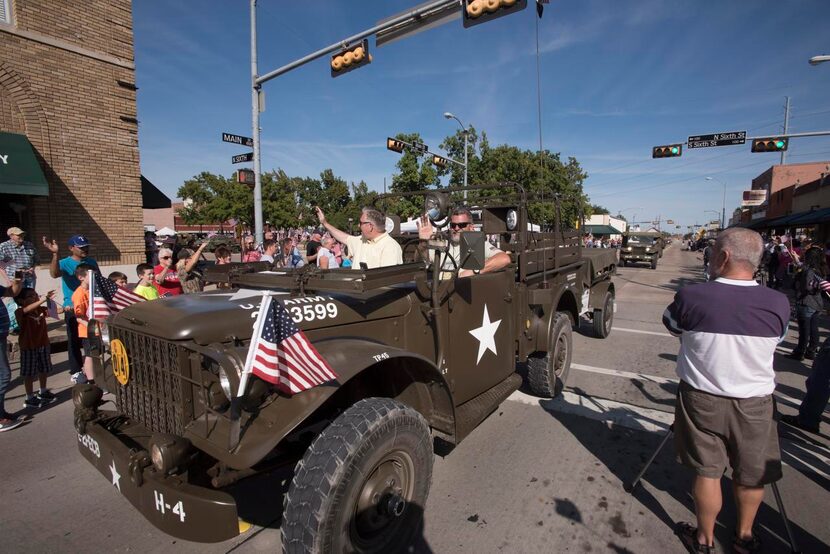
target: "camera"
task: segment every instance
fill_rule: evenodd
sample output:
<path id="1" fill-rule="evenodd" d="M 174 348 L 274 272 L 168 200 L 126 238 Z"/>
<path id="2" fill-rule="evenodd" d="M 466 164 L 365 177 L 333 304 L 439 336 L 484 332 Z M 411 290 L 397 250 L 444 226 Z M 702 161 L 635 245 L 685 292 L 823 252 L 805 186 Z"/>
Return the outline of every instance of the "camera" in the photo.
<path id="1" fill-rule="evenodd" d="M 14 274 L 14 278 L 22 280 L 24 277 L 24 272 L 21 270 L 15 270 Z"/>

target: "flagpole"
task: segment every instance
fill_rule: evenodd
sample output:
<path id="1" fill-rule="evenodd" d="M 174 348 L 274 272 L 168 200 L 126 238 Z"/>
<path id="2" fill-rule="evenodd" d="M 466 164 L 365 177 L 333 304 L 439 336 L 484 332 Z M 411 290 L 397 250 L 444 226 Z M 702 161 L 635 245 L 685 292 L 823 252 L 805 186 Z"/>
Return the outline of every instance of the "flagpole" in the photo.
<path id="1" fill-rule="evenodd" d="M 239 387 L 236 396 L 238 398 L 244 394 L 255 356 L 258 339 L 261 335 L 263 325 L 273 300 L 271 295 L 267 292 L 264 292 L 260 306 L 260 309 L 255 322 L 248 352 L 242 374 L 240 378 Z"/>
<path id="2" fill-rule="evenodd" d="M 89 298 L 87 311 L 87 315 L 88 323 L 94 319 L 94 284 L 95 280 L 93 271 L 88 269 L 87 274 L 87 279 L 89 283 Z"/>

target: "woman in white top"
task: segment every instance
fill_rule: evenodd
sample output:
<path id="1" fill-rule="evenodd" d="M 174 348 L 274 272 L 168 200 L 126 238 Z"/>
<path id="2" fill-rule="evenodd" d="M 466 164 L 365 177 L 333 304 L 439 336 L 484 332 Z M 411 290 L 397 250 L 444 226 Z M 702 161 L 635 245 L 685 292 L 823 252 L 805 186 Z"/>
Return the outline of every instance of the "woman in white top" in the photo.
<path id="1" fill-rule="evenodd" d="M 320 249 L 318 250 L 317 261 L 318 267 L 326 269 L 327 268 L 338 268 L 339 264 L 335 255 L 332 250 L 336 242 L 330 235 L 325 235 L 322 240 Z"/>

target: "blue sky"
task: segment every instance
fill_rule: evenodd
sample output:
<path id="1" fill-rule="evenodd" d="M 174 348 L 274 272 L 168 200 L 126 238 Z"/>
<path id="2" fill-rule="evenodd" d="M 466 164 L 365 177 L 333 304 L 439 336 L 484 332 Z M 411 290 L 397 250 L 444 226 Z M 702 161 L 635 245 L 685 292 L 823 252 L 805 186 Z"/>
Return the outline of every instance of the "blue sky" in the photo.
<path id="1" fill-rule="evenodd" d="M 736 130 L 759 136 L 781 132 L 784 96 L 791 96 L 790 133 L 830 129 L 830 63 L 812 67 L 806 61 L 815 54 L 830 54 L 830 3 L 826 0 L 701 0 L 690 2 L 663 0 L 552 0 L 540 22 L 543 146 L 579 160 L 589 175 L 585 188 L 592 201 L 636 219 L 669 218 L 684 226 L 713 219 L 722 204 L 723 186 L 709 175 L 727 184 L 727 215 L 737 204 L 752 178 L 779 161 L 779 154 L 751 154 L 749 145 L 687 150 L 678 158 L 652 160 L 651 146 L 683 141 L 690 135 Z M 456 127 L 441 116 L 446 110 L 487 133 L 492 144 L 510 144 L 533 149 L 538 147 L 534 10 L 530 9 L 466 30 L 459 20 L 379 48 L 369 41 L 374 63 L 333 80 L 325 58 L 265 84 L 266 110 L 262 117 L 263 170 L 282 167 L 289 175 L 316 176 L 327 167 L 348 181 L 364 180 L 379 191 L 395 171 L 396 154 L 385 150 L 385 138 L 400 132 L 419 132 L 433 150 Z M 204 170 L 229 175 L 236 169 L 229 157 L 248 150 L 220 141 L 221 131 L 251 136 L 249 16 L 247 0 L 140 0 L 133 7 L 142 173 L 172 198 L 184 180 Z M 258 21 L 260 75 L 350 35 L 418 3 L 414 0 L 306 1 L 259 0 Z M 830 160 L 830 137 L 791 139 L 788 164 Z"/>

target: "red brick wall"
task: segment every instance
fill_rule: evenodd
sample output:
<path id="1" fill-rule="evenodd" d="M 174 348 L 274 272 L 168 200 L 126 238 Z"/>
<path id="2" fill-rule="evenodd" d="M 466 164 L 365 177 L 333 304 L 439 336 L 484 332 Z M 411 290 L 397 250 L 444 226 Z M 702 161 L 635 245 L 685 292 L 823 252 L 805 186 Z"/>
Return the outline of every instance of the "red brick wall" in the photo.
<path id="1" fill-rule="evenodd" d="M 131 85 L 135 83 L 131 6 L 130 0 L 87 0 L 83 2 L 44 0 L 14 0 L 13 5 L 13 27 L 0 30 L 0 130 L 25 134 L 36 149 L 49 183 L 49 197 L 21 197 L 27 205 L 26 228 L 36 244 L 42 234 L 55 238 L 64 246 L 68 237 L 77 233 L 86 234 L 94 244 L 92 254 L 100 261 L 111 263 L 137 263 L 143 260 L 143 228 L 137 128 L 136 93 Z"/>

